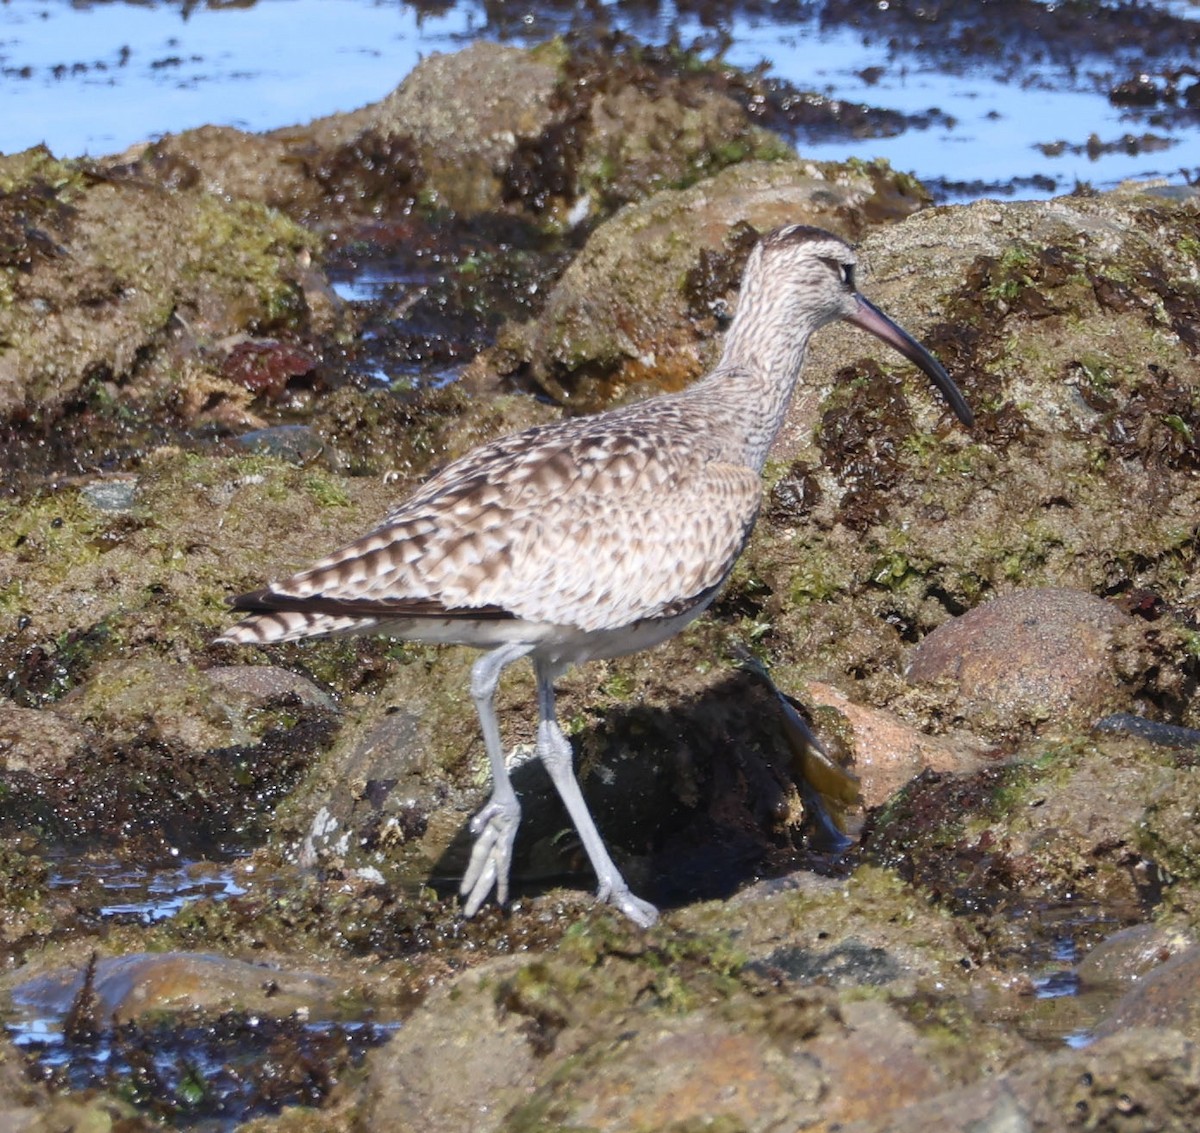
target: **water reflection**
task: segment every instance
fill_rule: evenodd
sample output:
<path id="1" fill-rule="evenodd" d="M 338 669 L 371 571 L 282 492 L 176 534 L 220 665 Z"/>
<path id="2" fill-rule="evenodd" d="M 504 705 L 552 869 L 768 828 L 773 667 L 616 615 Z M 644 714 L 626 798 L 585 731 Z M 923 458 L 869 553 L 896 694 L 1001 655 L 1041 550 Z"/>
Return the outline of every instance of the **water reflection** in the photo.
<path id="1" fill-rule="evenodd" d="M 99 4 L 14 0 L 0 6 L 0 95 L 8 111 L 0 122 L 0 152 L 13 152 L 43 141 L 60 156 L 109 153 L 162 134 L 213 122 L 257 131 L 299 123 L 381 99 L 432 51 L 453 51 L 479 38 L 529 44 L 584 28 L 594 37 L 611 27 L 651 44 L 676 43 L 706 59 L 754 69 L 805 94 L 889 110 L 927 123 L 886 137 L 863 137 L 855 125 L 796 129 L 793 140 L 804 155 L 826 160 L 879 156 L 933 184 L 945 200 L 996 192 L 1033 197 L 1070 189 L 1077 180 L 1105 188 L 1125 178 L 1162 176 L 1179 185 L 1200 168 L 1200 133 L 1191 104 L 1200 96 L 1190 66 L 1200 38 L 1194 7 L 1178 0 L 1109 9 L 1099 5 L 1073 23 L 1068 7 L 1017 0 L 995 5 L 960 6 L 935 18 L 904 6 L 839 3 L 622 3 L 587 7 L 549 2 L 518 6 L 493 3 L 381 4 L 373 0 L 267 0 L 233 6 L 186 3 Z"/>
<path id="2" fill-rule="evenodd" d="M 153 924 L 173 917 L 189 904 L 204 898 L 222 900 L 245 894 L 246 890 L 235 878 L 233 866 L 191 861 L 160 869 L 141 865 L 115 858 L 87 857 L 63 862 L 49 875 L 48 888 L 78 894 L 77 901 L 92 896 L 96 916 L 118 922 Z"/>

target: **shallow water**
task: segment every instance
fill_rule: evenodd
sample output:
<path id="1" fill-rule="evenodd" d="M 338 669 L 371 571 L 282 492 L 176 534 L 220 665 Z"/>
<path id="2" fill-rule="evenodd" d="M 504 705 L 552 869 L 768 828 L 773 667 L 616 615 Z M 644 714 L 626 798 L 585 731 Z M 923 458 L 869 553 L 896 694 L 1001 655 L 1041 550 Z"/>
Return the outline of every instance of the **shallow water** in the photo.
<path id="1" fill-rule="evenodd" d="M 11 1041 L 31 1058 L 30 1075 L 73 1090 L 112 1088 L 114 1081 L 139 1109 L 175 1126 L 223 1133 L 252 1116 L 274 1113 L 290 1104 L 319 1104 L 336 1078 L 327 1079 L 324 1067 L 357 1064 L 366 1050 L 386 1040 L 399 1023 L 380 1019 L 359 1004 L 356 1011 L 331 1014 L 327 1006 L 311 1015 L 306 1008 L 273 1018 L 243 1011 L 155 1016 L 133 1022 L 104 1017 L 104 1010 L 94 1010 L 95 1026 L 75 1016 L 91 990 L 91 975 L 80 971 L 72 981 L 61 972 L 33 978 L 15 989 L 2 1022 Z M 248 894 L 248 885 L 270 885 L 270 879 L 236 871 L 228 862 L 132 863 L 118 856 L 93 853 L 83 858 L 62 858 L 47 880 L 48 889 L 71 897 L 80 913 L 110 924 L 157 924 L 176 916 L 199 900 L 222 901 Z M 97 970 L 96 992 L 100 998 L 129 991 L 111 971 L 102 981 Z M 109 963 L 137 967 L 140 958 L 131 955 Z"/>
<path id="2" fill-rule="evenodd" d="M 231 866 L 202 862 L 182 862 L 176 866 L 156 867 L 131 862 L 121 857 L 90 855 L 84 858 L 63 859 L 47 879 L 50 891 L 65 891 L 94 898 L 94 913 L 102 920 L 151 924 L 173 917 L 190 904 L 202 899 L 222 900 L 245 894 L 246 890 L 237 880 Z"/>
<path id="3" fill-rule="evenodd" d="M 127 1099 L 171 1128 L 185 1127 L 199 1133 L 227 1133 L 249 1118 L 274 1114 L 290 1105 L 319 1105 L 337 1081 L 319 1066 L 323 1060 L 335 1061 L 339 1068 L 360 1063 L 367 1050 L 384 1042 L 398 1028 L 396 1023 L 308 1021 L 295 1017 L 282 1021 L 231 1012 L 214 1020 L 190 1023 L 124 1024 L 84 1038 L 68 1035 L 63 1014 L 43 1014 L 39 1008 L 17 1013 L 6 1027 L 14 1045 L 36 1059 L 36 1077 L 76 1091 L 110 1088 L 116 1081 Z"/>
<path id="4" fill-rule="evenodd" d="M 1127 12 L 1131 36 L 1118 35 L 1105 48 L 1074 43 L 1068 34 L 1044 43 L 1009 17 L 1006 6 L 1036 26 L 1040 7 L 1030 2 L 999 5 L 982 35 L 998 37 L 973 53 L 947 49 L 946 33 L 955 28 L 953 8 L 936 27 L 887 22 L 887 0 L 873 7 L 785 2 L 768 5 L 611 5 L 601 10 L 612 25 L 653 44 L 673 40 L 746 69 L 764 63 L 768 75 L 803 90 L 928 118 L 928 125 L 884 138 L 798 131 L 795 142 L 804 154 L 825 160 L 880 156 L 932 183 L 943 200 L 994 194 L 1034 197 L 1069 190 L 1079 181 L 1105 189 L 1127 178 L 1162 177 L 1181 185 L 1200 171 L 1200 128 L 1195 111 L 1159 106 L 1117 106 L 1107 96 L 1114 85 L 1143 73 L 1157 83 L 1165 72 L 1192 62 L 1183 36 L 1200 22 L 1200 8 L 1183 0 L 1119 7 L 1118 32 Z M 13 152 L 44 141 L 58 156 L 115 153 L 139 141 L 212 122 L 258 131 L 298 123 L 377 100 L 394 88 L 425 54 L 455 50 L 477 38 L 533 43 L 567 31 L 582 17 L 574 5 L 532 4 L 518 9 L 466 1 L 425 12 L 419 5 L 362 0 L 268 0 L 222 8 L 192 3 L 89 3 L 84 0 L 12 0 L 0 6 L 0 152 Z M 1161 33 L 1141 51 L 1134 31 L 1156 15 L 1179 20 L 1179 43 Z"/>

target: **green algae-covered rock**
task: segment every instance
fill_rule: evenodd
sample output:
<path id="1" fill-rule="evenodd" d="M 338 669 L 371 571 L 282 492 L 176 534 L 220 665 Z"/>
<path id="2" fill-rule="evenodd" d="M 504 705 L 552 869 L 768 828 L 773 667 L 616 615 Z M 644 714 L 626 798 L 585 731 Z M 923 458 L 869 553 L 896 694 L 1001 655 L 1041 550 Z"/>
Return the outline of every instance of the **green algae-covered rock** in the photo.
<path id="1" fill-rule="evenodd" d="M 197 350 L 237 332 L 269 333 L 305 327 L 309 311 L 302 280 L 310 240 L 293 222 L 259 204 L 233 201 L 202 192 L 185 192 L 97 171 L 85 162 L 59 162 L 39 147 L 0 159 L 0 317 L 0 419 L 24 414 L 48 422 L 86 387 L 101 386 L 117 399 L 164 399 L 179 391 L 182 373 L 195 373 Z"/>

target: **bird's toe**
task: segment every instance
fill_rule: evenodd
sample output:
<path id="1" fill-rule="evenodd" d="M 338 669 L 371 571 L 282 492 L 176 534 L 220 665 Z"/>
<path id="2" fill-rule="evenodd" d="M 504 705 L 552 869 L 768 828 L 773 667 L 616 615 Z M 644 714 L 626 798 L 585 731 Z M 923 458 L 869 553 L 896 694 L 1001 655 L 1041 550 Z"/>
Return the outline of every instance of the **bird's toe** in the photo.
<path id="1" fill-rule="evenodd" d="M 650 928 L 659 920 L 659 912 L 655 906 L 637 897 L 626 889 L 623 893 L 613 893 L 608 900 L 627 917 L 641 928 Z"/>
<path id="2" fill-rule="evenodd" d="M 660 914 L 654 905 L 635 896 L 619 876 L 616 878 L 602 881 L 597 892 L 597 900 L 611 905 L 640 927 L 649 928 L 657 922 Z"/>
<path id="3" fill-rule="evenodd" d="M 475 837 L 471 857 L 460 888 L 460 894 L 464 899 L 464 916 L 473 917 L 494 887 L 498 903 L 504 904 L 507 900 L 513 846 L 520 819 L 520 807 L 515 801 L 493 799 L 472 820 L 470 828 Z"/>

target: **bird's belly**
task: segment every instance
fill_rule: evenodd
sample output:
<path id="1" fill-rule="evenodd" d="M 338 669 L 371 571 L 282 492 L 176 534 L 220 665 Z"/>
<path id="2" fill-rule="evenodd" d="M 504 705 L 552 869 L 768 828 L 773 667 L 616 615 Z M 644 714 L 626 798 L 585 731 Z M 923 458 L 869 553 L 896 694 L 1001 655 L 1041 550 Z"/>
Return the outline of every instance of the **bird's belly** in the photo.
<path id="1" fill-rule="evenodd" d="M 461 645 L 487 649 L 515 642 L 522 642 L 537 646 L 547 635 L 562 628 L 532 623 L 518 618 L 475 619 L 460 617 L 422 617 L 382 621 L 351 632 L 377 634 L 424 644 Z"/>
<path id="2" fill-rule="evenodd" d="M 541 640 L 534 653 L 556 663 L 567 664 L 581 663 L 589 660 L 613 658 L 641 651 L 658 645 L 677 633 L 701 614 L 710 602 L 710 598 L 674 616 L 640 621 L 627 626 L 600 630 L 586 631 L 570 627 L 553 627 L 554 632 Z"/>
<path id="3" fill-rule="evenodd" d="M 455 644 L 487 649 L 516 642 L 530 644 L 535 654 L 551 662 L 569 664 L 621 656 L 653 647 L 673 636 L 701 614 L 715 595 L 715 587 L 713 592 L 689 608 L 672 616 L 644 620 L 624 626 L 593 630 L 516 618 L 408 618 L 381 622 L 349 632 L 378 634 L 426 644 Z"/>

